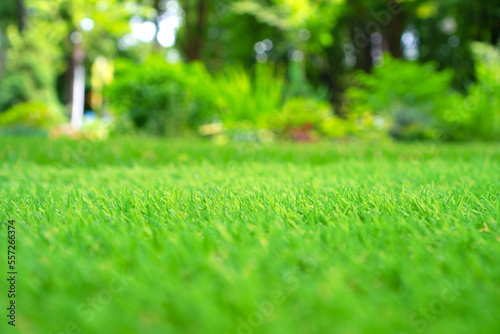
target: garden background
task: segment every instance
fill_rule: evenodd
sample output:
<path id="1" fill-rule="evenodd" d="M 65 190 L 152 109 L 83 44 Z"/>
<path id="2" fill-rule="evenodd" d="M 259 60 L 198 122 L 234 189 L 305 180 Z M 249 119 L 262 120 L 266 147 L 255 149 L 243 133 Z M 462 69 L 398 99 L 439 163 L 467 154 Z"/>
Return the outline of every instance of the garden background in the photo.
<path id="1" fill-rule="evenodd" d="M 4 134 L 25 133 L 103 139 L 110 136 L 135 135 L 209 137 L 221 143 L 231 140 L 268 142 L 278 140 L 312 141 L 323 139 L 374 139 L 461 141 L 476 140 L 498 140 L 500 136 L 500 54 L 497 46 L 500 33 L 499 1 L 445 0 L 386 1 L 342 0 L 300 1 L 154 0 L 61 0 L 55 1 L 7 0 L 0 7 L 0 126 Z M 71 120 L 72 127 L 60 127 Z"/>

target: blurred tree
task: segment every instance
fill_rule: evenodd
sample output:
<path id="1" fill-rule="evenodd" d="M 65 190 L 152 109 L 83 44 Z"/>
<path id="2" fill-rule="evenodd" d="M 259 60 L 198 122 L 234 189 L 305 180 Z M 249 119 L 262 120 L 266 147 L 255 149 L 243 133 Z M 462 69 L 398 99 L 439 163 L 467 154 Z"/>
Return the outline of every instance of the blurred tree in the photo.
<path id="1" fill-rule="evenodd" d="M 18 24 L 17 21 L 18 16 L 16 11 L 15 2 L 12 0 L 5 0 L 0 7 L 0 88 L 6 65 L 8 45 L 8 40 L 6 35 L 6 31 L 7 27 L 11 24 Z"/>
<path id="2" fill-rule="evenodd" d="M 58 5 L 53 15 L 65 24 L 65 33 L 60 45 L 64 52 L 67 65 L 64 72 L 59 78 L 60 97 L 68 106 L 72 104 L 74 72 L 76 67 L 80 64 L 85 64 L 85 68 L 90 68 L 95 60 L 100 56 L 115 58 L 119 52 L 117 45 L 120 38 L 130 31 L 129 20 L 133 14 L 141 15 L 144 8 L 133 7 L 134 11 L 127 10 L 127 3 L 135 4 L 135 1 L 121 0 L 62 0 Z"/>
<path id="3" fill-rule="evenodd" d="M 58 46 L 59 40 L 58 36 L 62 30 L 59 22 L 48 22 L 37 17 L 29 17 L 24 7 L 25 2 L 11 1 L 3 8 L 2 15 L 17 14 L 7 19 L 2 27 L 2 34 L 4 38 L 2 45 L 6 67 L 1 80 L 0 110 L 4 110 L 16 103 L 28 101 L 36 101 L 45 103 L 57 109 L 57 97 L 55 91 L 55 76 L 60 67 L 61 52 Z"/>
<path id="4" fill-rule="evenodd" d="M 27 16 L 26 15 L 25 1 L 23 0 L 16 0 L 17 8 L 18 20 L 19 30 L 22 32 L 26 27 Z"/>
<path id="5" fill-rule="evenodd" d="M 207 18 L 212 6 L 210 6 L 206 0 L 185 0 L 180 2 L 181 5 L 184 10 L 184 31 L 185 37 L 184 42 L 181 46 L 186 57 L 187 61 L 199 60 L 201 56 L 203 44 L 206 37 L 205 33 L 207 24 Z"/>
<path id="6" fill-rule="evenodd" d="M 267 39 L 276 41 L 281 40 L 287 40 L 276 29 L 265 24 L 252 15 L 238 10 L 239 1 L 221 0 L 208 1 L 204 0 L 184 0 L 179 2 L 183 10 L 183 24 L 177 35 L 177 45 L 187 61 L 201 60 L 207 64 L 210 69 L 221 69 L 223 64 L 240 62 L 248 66 L 254 65 L 255 60 L 254 46 L 257 42 Z"/>
<path id="7" fill-rule="evenodd" d="M 465 92 L 474 79 L 474 69 L 469 44 L 476 40 L 497 44 L 500 33 L 500 1 L 446 0 L 181 0 L 71 0 L 47 1 L 25 0 L 4 0 L 0 6 L 0 62 L 1 108 L 39 96 L 50 96 L 46 92 L 57 88 L 59 100 L 71 104 L 74 67 L 80 62 L 89 70 L 99 57 L 111 59 L 121 56 L 142 60 L 152 53 L 167 55 L 172 51 L 179 51 L 185 61 L 203 61 L 210 71 L 220 70 L 228 64 L 238 63 L 250 68 L 258 62 L 274 62 L 287 64 L 289 82 L 287 96 L 305 95 L 320 99 L 325 97 L 323 87 L 327 88 L 331 100 L 340 109 L 344 96 L 343 91 L 350 83 L 350 76 L 356 69 L 371 73 L 373 66 L 379 66 L 384 50 L 394 57 L 424 62 L 436 61 L 441 69 L 454 68 L 454 84 Z M 159 43 L 160 26 L 173 15 L 182 22 L 174 46 Z M 138 38 L 130 29 L 137 23 L 155 25 L 154 37 L 151 41 Z M 11 58 L 7 73 L 5 64 Z"/>
<path id="8" fill-rule="evenodd" d="M 111 58 L 116 57 L 120 51 L 117 47 L 117 41 L 130 31 L 129 18 L 135 14 L 141 15 L 145 8 L 129 10 L 126 3 L 136 4 L 135 0 L 65 0 L 48 2 L 32 0 L 9 0 L 0 6 L 0 57 L 3 61 L 0 67 L 0 79 L 5 76 L 0 83 L 2 87 L 1 108 L 5 108 L 17 102 L 30 100 L 40 95 L 35 91 L 57 91 L 61 101 L 71 105 L 74 67 L 79 63 L 83 62 L 85 53 L 87 55 L 85 65 L 88 69 L 99 55 Z M 8 73 L 3 74 L 6 61 L 13 58 L 8 67 Z M 17 26 L 17 33 L 11 29 L 13 25 Z M 37 61 L 29 62 L 32 55 Z M 17 37 L 22 29 L 23 37 Z M 50 98 L 50 103 L 58 100 Z M 16 39 L 15 46 L 11 39 Z M 35 73 L 45 73 L 40 76 Z M 26 79 L 20 79 L 24 74 Z M 30 92 L 30 86 L 35 92 Z M 33 81 L 32 85 L 26 82 Z M 44 93 L 40 96 L 48 96 Z"/>
<path id="9" fill-rule="evenodd" d="M 459 0 L 447 0 L 441 1 L 434 0 L 430 1 L 418 1 L 414 9 L 414 14 L 411 21 L 419 35 L 419 61 L 437 61 L 441 68 L 453 68 L 455 71 L 454 86 L 464 92 L 474 79 L 474 71 L 473 58 L 470 48 L 471 41 L 484 41 L 497 46 L 500 32 L 500 4 L 499 0 L 487 1 Z"/>

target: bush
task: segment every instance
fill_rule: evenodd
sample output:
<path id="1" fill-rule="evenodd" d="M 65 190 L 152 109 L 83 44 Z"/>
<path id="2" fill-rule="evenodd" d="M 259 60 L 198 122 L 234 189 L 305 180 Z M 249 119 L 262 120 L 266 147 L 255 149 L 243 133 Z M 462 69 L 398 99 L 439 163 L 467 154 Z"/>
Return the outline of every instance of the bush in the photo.
<path id="1" fill-rule="evenodd" d="M 283 73 L 278 70 L 272 65 L 258 64 L 255 69 L 253 75 L 242 68 L 237 66 L 229 66 L 224 71 L 213 76 L 212 90 L 216 95 L 220 102 L 221 113 L 220 117 L 226 126 L 231 127 L 238 127 L 238 123 L 245 122 L 258 127 L 267 127 L 269 121 L 274 115 L 280 111 L 283 101 L 283 94 L 284 78 Z"/>
<path id="2" fill-rule="evenodd" d="M 275 117 L 275 125 L 279 129 L 286 129 L 292 127 L 297 127 L 306 125 L 310 125 L 317 128 L 324 120 L 333 116 L 332 109 L 329 103 L 325 101 L 319 101 L 302 97 L 296 97 L 288 100 L 285 104 L 280 113 Z"/>
<path id="3" fill-rule="evenodd" d="M 135 126 L 150 133 L 161 135 L 179 135 L 186 127 L 187 119 L 190 109 L 191 99 L 180 84 L 178 79 L 182 70 L 179 66 L 169 64 L 159 57 L 151 57 L 141 66 L 130 61 L 121 59 L 115 63 L 115 80 L 106 92 L 111 102 L 111 107 L 120 114 L 127 114 Z"/>
<path id="4" fill-rule="evenodd" d="M 57 46 L 57 42 L 46 36 L 53 36 L 58 34 L 53 31 L 53 29 L 59 30 L 60 26 L 51 26 L 47 24 L 39 23 L 36 28 L 30 28 L 24 31 L 22 35 L 12 25 L 7 30 L 7 34 L 10 45 L 7 55 L 6 66 L 5 72 L 1 81 L 0 106 L 0 111 L 8 110 L 11 106 L 23 102 L 38 101 L 54 108 L 60 108 L 57 96 L 56 87 L 56 79 L 62 64 L 63 55 L 61 51 Z"/>
<path id="5" fill-rule="evenodd" d="M 433 64 L 421 64 L 417 62 L 409 62 L 392 58 L 386 54 L 383 66 L 374 69 L 370 75 L 362 72 L 356 73 L 356 80 L 360 86 L 347 89 L 347 94 L 351 107 L 350 113 L 356 115 L 368 112 L 383 116 L 393 123 L 390 132 L 392 136 L 401 139 L 427 139 L 437 137 L 439 129 L 446 128 L 444 114 L 451 107 L 450 99 L 454 100 L 459 99 L 459 95 L 450 90 L 450 86 L 453 75 L 452 71 L 442 71 L 438 72 Z"/>
<path id="6" fill-rule="evenodd" d="M 23 128 L 30 129 L 49 130 L 52 126 L 63 123 L 65 119 L 60 112 L 51 108 L 44 104 L 35 102 L 27 102 L 25 103 L 21 103 L 14 106 L 4 112 L 0 113 L 0 127 L 9 128 Z"/>
<path id="7" fill-rule="evenodd" d="M 452 73 L 448 71 L 437 72 L 433 65 L 391 59 L 387 56 L 382 67 L 376 68 L 372 74 L 358 73 L 356 78 L 360 86 L 348 89 L 347 94 L 351 104 L 353 113 L 366 111 L 385 116 L 393 122 L 390 132 L 393 137 L 404 140 L 419 140 L 433 138 L 458 141 L 469 140 L 500 140 L 500 50 L 492 46 L 479 42 L 472 44 L 477 81 L 469 87 L 465 97 L 450 89 Z"/>
<path id="8" fill-rule="evenodd" d="M 258 64 L 252 72 L 245 70 L 242 66 L 232 65 L 225 67 L 223 71 L 212 74 L 208 72 L 202 63 L 192 63 L 185 65 L 178 65 L 179 71 L 174 80 L 187 92 L 192 100 L 190 106 L 192 115 L 191 124 L 198 125 L 221 120 L 226 128 L 235 129 L 259 128 L 266 127 L 273 115 L 280 111 L 283 100 L 284 75 L 282 70 L 271 64 Z"/>
<path id="9" fill-rule="evenodd" d="M 491 140 L 500 139 L 500 50 L 492 46 L 482 43 L 476 42 L 472 46 L 475 62 L 475 68 L 477 80 L 468 90 L 468 94 L 461 109 L 460 118 L 456 132 L 458 139 L 474 139 Z"/>
<path id="10" fill-rule="evenodd" d="M 282 109 L 282 111 L 275 116 L 269 126 L 273 130 L 282 137 L 287 138 L 292 138 L 296 140 L 312 140 L 320 137 L 333 138 L 341 138 L 353 135 L 362 135 L 373 128 L 373 120 L 366 117 L 367 115 L 361 115 L 357 117 L 347 118 L 340 117 L 333 112 L 332 107 L 329 102 L 325 101 L 302 97 L 296 97 L 288 100 Z"/>
<path id="11" fill-rule="evenodd" d="M 309 140 L 313 139 L 319 135 L 321 125 L 323 121 L 332 117 L 332 111 L 329 103 L 301 97 L 296 97 L 288 100 L 283 107 L 281 111 L 275 115 L 270 123 L 270 127 L 282 137 L 291 137 L 297 140 Z"/>
<path id="12" fill-rule="evenodd" d="M 238 66 L 227 66 L 224 71 L 211 75 L 201 63 L 179 64 L 170 64 L 158 57 L 150 57 L 144 64 L 139 65 L 127 60 L 117 60 L 115 80 L 106 92 L 111 101 L 112 108 L 120 114 L 128 114 L 136 127 L 161 135 L 177 135 L 187 129 L 193 130 L 203 124 L 221 120 L 226 128 L 237 129 L 242 126 L 266 127 L 270 118 L 280 110 L 282 104 L 283 76 L 272 66 L 258 65 L 253 74 Z"/>
<path id="13" fill-rule="evenodd" d="M 475 62 L 476 82 L 469 86 L 465 97 L 458 94 L 451 95 L 446 98 L 448 102 L 444 107 L 440 113 L 437 113 L 442 125 L 441 133 L 445 139 L 457 141 L 474 140 L 496 140 L 500 139 L 500 53 L 498 48 L 482 43 L 476 42 L 472 46 Z"/>

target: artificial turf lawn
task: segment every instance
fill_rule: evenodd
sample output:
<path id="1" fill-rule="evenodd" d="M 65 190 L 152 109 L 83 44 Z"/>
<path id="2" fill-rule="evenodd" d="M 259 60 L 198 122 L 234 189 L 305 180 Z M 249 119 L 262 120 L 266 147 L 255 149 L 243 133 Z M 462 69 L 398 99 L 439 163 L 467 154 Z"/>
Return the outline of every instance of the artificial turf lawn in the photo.
<path id="1" fill-rule="evenodd" d="M 284 333 L 492 333 L 500 332 L 500 180 L 500 146 L 492 144 L 443 145 L 425 144 L 369 144 L 340 143 L 255 145 L 246 143 L 216 146 L 211 143 L 146 139 L 117 139 L 96 143 L 24 138 L 0 138 L 0 205 L 2 269 L 6 273 L 7 221 L 15 218 L 17 231 L 17 310 L 16 331 L 9 327 L 3 314 L 0 333 Z M 1 294 L 5 297 L 8 288 L 4 279 Z"/>

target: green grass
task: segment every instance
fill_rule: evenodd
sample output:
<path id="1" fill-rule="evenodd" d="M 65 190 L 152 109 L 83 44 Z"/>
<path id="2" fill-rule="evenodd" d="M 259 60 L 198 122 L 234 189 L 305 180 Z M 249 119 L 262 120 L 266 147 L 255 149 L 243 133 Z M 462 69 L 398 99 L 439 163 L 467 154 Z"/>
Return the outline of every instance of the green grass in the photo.
<path id="1" fill-rule="evenodd" d="M 7 251 L 6 221 L 15 218 L 17 226 L 18 315 L 16 329 L 21 333 L 322 333 L 497 333 L 500 328 L 500 226 L 500 146 L 491 144 L 445 145 L 421 144 L 311 144 L 305 145 L 277 144 L 265 146 L 242 144 L 215 146 L 206 142 L 164 141 L 150 139 L 114 140 L 98 143 L 58 141 L 23 138 L 0 138 L 0 210 L 2 255 Z M 12 333 L 3 314 L 0 332 Z M 3 279 L 1 295 L 5 298 L 7 287 Z"/>

